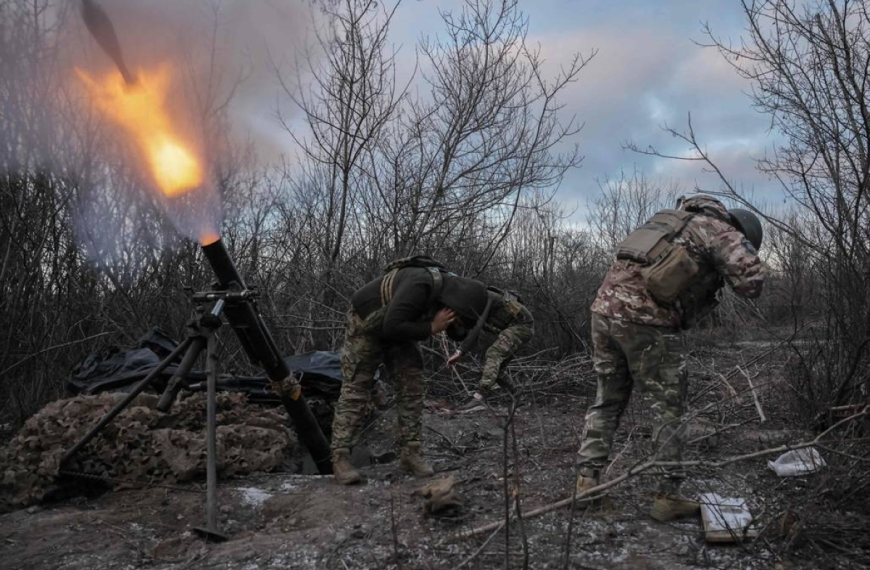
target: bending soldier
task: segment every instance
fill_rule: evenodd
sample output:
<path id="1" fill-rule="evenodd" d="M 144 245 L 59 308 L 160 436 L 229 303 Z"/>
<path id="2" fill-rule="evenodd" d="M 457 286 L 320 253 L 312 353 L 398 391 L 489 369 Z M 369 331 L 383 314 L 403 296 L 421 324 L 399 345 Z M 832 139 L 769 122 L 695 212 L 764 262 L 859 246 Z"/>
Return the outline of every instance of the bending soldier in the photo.
<path id="1" fill-rule="evenodd" d="M 341 353 L 341 363 L 344 380 L 333 423 L 332 438 L 332 456 L 334 473 L 337 483 L 348 484 L 359 482 L 361 477 L 350 461 L 350 450 L 356 444 L 371 394 L 370 389 L 378 366 L 383 362 L 396 388 L 398 413 L 397 439 L 401 449 L 400 468 L 419 476 L 431 475 L 434 471 L 421 456 L 422 430 L 422 408 L 426 389 L 421 351 L 417 343 L 443 331 L 457 318 L 474 318 L 484 310 L 486 302 L 485 287 L 479 282 L 444 272 L 438 263 L 424 258 L 433 265 L 425 267 L 406 265 L 404 260 L 390 266 L 387 273 L 365 285 L 351 296 L 352 306 L 348 313 L 344 344 Z M 410 263 L 420 262 L 420 258 L 411 258 Z"/>
<path id="2" fill-rule="evenodd" d="M 762 228 L 757 216 L 745 210 L 727 210 L 721 202 L 709 196 L 700 195 L 685 200 L 681 209 L 661 211 L 623 241 L 591 307 L 592 321 L 593 364 L 598 377 L 597 398 L 587 413 L 584 439 L 580 450 L 581 468 L 576 491 L 582 492 L 599 484 L 599 474 L 609 457 L 614 433 L 634 387 L 638 387 L 651 405 L 655 422 L 653 437 L 659 460 L 679 462 L 682 456 L 683 432 L 681 425 L 687 382 L 680 330 L 689 328 L 717 305 L 717 294 L 726 282 L 739 296 L 757 298 L 763 289 L 764 269 L 757 253 L 762 241 Z M 680 496 L 679 489 L 685 475 L 679 468 L 666 469 L 650 513 L 658 520 L 669 520 L 698 513 L 699 504 Z"/>
<path id="3" fill-rule="evenodd" d="M 531 313 L 523 304 L 516 294 L 491 287 L 487 290 L 488 299 L 483 318 L 479 320 L 470 333 L 465 334 L 472 322 L 464 323 L 464 319 L 455 320 L 447 330 L 448 336 L 463 343 L 446 361 L 449 366 L 453 365 L 475 345 L 481 329 L 497 336 L 486 352 L 481 377 L 478 384 L 478 390 L 482 393 L 488 392 L 498 383 L 512 391 L 514 387 L 501 375 L 516 353 L 534 335 L 534 321 Z"/>

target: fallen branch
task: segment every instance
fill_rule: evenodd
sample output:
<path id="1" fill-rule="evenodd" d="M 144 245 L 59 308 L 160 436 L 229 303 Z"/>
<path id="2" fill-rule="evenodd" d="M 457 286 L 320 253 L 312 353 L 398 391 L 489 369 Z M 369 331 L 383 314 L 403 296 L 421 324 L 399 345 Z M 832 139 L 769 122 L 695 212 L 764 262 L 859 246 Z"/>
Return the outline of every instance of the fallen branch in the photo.
<path id="1" fill-rule="evenodd" d="M 463 561 L 457 566 L 456 565 L 456 570 L 459 570 L 464 567 L 478 557 L 485 549 L 492 540 L 504 526 L 505 522 L 503 520 L 487 539 L 483 543 L 478 549 Z"/>
<path id="2" fill-rule="evenodd" d="M 739 366 L 738 365 L 738 370 L 742 373 L 747 380 L 753 399 L 755 406 L 760 418 L 761 423 L 766 422 L 766 417 L 761 405 L 757 392 L 752 382 L 752 378 L 748 373 Z"/>
<path id="3" fill-rule="evenodd" d="M 523 513 L 523 518 L 527 520 L 559 509 L 571 505 L 575 500 L 601 496 L 603 492 L 619 484 L 628 479 L 654 467 L 683 467 L 706 468 L 720 468 L 738 462 L 776 454 L 780 454 L 789 451 L 818 445 L 823 438 L 840 426 L 856 419 L 870 415 L 870 406 L 866 406 L 862 411 L 838 422 L 811 440 L 792 445 L 783 445 L 746 454 L 735 456 L 718 461 L 695 460 L 691 461 L 650 461 L 633 467 L 618 477 L 570 497 Z M 500 521 L 481 526 L 455 535 L 451 538 L 455 540 L 466 539 L 501 528 L 505 521 Z"/>

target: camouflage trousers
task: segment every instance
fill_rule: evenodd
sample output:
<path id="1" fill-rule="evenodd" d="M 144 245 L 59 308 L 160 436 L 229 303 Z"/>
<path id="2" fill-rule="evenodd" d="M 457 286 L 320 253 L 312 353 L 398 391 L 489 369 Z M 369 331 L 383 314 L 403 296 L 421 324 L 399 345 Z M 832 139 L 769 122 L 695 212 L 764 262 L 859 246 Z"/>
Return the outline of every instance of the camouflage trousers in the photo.
<path id="1" fill-rule="evenodd" d="M 485 390 L 491 389 L 496 383 L 504 369 L 508 365 L 519 348 L 533 336 L 534 330 L 532 322 L 519 322 L 508 327 L 500 332 L 495 340 L 486 351 L 479 388 Z"/>
<path id="2" fill-rule="evenodd" d="M 396 389 L 398 414 L 397 438 L 400 445 L 420 442 L 422 435 L 422 409 L 426 388 L 421 351 L 416 342 L 386 342 L 374 332 L 380 330 L 385 310 L 376 311 L 363 320 L 352 308 L 348 313 L 344 344 L 341 351 L 341 363 L 343 382 L 340 397 L 336 407 L 332 430 L 332 449 L 350 448 L 358 442 L 360 429 L 371 400 L 375 373 L 380 364 L 384 363 Z"/>
<path id="3" fill-rule="evenodd" d="M 640 389 L 644 398 L 651 408 L 654 420 L 653 442 L 655 446 L 657 459 L 664 461 L 681 461 L 684 429 L 681 422 L 686 395 L 687 382 L 682 341 L 678 330 L 638 324 L 592 313 L 593 364 L 598 377 L 596 401 L 587 412 L 584 438 L 580 451 L 581 464 L 588 468 L 601 469 L 610 455 L 614 435 L 635 385 Z M 668 493 L 676 492 L 685 475 L 682 470 L 674 468 L 665 471 L 666 476 L 659 490 Z"/>

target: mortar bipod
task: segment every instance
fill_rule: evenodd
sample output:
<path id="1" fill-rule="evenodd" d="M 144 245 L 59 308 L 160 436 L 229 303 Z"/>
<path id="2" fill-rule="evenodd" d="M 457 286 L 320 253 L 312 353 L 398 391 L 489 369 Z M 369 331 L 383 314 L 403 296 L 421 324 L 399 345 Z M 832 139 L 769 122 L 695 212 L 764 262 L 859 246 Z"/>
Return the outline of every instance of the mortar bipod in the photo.
<path id="1" fill-rule="evenodd" d="M 220 317 L 213 312 L 192 318 L 187 323 L 188 334 L 187 338 L 190 339 L 190 347 L 173 375 L 169 381 L 156 406 L 157 410 L 164 413 L 169 412 L 184 384 L 184 380 L 198 360 L 200 354 L 206 347 L 208 339 L 212 336 L 214 331 L 221 326 Z M 217 302 L 222 306 L 226 302 L 222 299 Z"/>
<path id="2" fill-rule="evenodd" d="M 190 334 L 118 403 L 63 456 L 60 463 L 60 470 L 86 445 L 116 417 L 168 367 L 183 353 L 182 363 L 173 378 L 185 376 L 203 349 L 207 349 L 207 466 L 207 524 L 205 528 L 197 527 L 193 529 L 208 539 L 218 541 L 228 539 L 217 530 L 216 455 L 216 403 L 217 361 L 215 332 L 222 324 L 221 315 L 226 304 L 225 298 L 218 298 L 211 311 L 194 318 L 188 323 Z M 187 371 L 181 370 L 188 363 Z"/>
<path id="3" fill-rule="evenodd" d="M 101 431 L 161 374 L 167 368 L 176 361 L 181 354 L 185 353 L 183 361 L 188 359 L 191 353 L 195 354 L 189 358 L 193 361 L 205 345 L 204 341 L 200 346 L 194 344 L 193 336 L 188 336 L 142 380 L 92 428 L 71 448 L 65 454 L 60 463 L 61 468 Z M 225 305 L 224 300 L 219 300 L 214 306 L 211 312 L 199 318 L 203 319 L 208 318 L 210 323 L 216 323 L 218 328 L 221 322 L 220 317 Z"/>

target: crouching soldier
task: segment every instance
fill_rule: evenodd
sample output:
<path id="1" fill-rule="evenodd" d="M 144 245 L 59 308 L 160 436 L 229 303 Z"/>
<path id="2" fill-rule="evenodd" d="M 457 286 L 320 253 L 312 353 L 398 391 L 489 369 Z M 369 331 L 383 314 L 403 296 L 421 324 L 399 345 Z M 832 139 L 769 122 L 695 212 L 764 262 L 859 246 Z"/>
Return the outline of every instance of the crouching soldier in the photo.
<path id="1" fill-rule="evenodd" d="M 765 271 L 757 253 L 762 241 L 762 228 L 757 216 L 745 210 L 727 210 L 721 202 L 709 196 L 700 195 L 685 200 L 679 209 L 661 211 L 623 241 L 591 307 L 591 331 L 594 367 L 598 377 L 596 401 L 587 412 L 584 439 L 580 450 L 581 468 L 577 483 L 578 493 L 598 485 L 600 472 L 607 462 L 615 432 L 634 386 L 640 389 L 652 408 L 655 423 L 653 435 L 658 461 L 681 462 L 683 442 L 681 424 L 687 384 L 681 330 L 688 329 L 717 305 L 717 294 L 726 283 L 739 295 L 753 299 L 761 294 Z M 658 520 L 669 520 L 698 513 L 699 503 L 681 497 L 679 490 L 685 475 L 679 468 L 668 468 L 665 472 L 652 506 L 651 515 Z"/>
<path id="2" fill-rule="evenodd" d="M 505 369 L 519 349 L 533 337 L 534 325 L 532 314 L 523 304 L 518 296 L 511 292 L 489 287 L 487 291 L 487 304 L 482 317 L 476 323 L 457 318 L 447 329 L 447 333 L 452 339 L 462 341 L 461 345 L 447 360 L 447 365 L 452 366 L 475 345 L 481 330 L 497 336 L 486 352 L 481 377 L 478 384 L 478 391 L 484 395 L 494 388 L 497 383 L 511 391 L 515 388 L 503 374 Z M 471 327 L 471 333 L 466 332 Z"/>
<path id="3" fill-rule="evenodd" d="M 344 381 L 335 413 L 332 432 L 332 457 L 335 480 L 340 484 L 358 483 L 362 477 L 350 462 L 350 450 L 356 444 L 369 400 L 376 370 L 383 362 L 395 387 L 398 413 L 397 438 L 401 450 L 400 468 L 419 476 L 430 476 L 434 470 L 421 456 L 423 402 L 426 390 L 421 352 L 417 343 L 443 331 L 458 318 L 475 318 L 484 310 L 486 302 L 486 288 L 479 282 L 448 273 L 434 260 L 418 256 L 401 260 L 388 267 L 384 275 L 366 284 L 352 296 L 341 360 Z"/>

